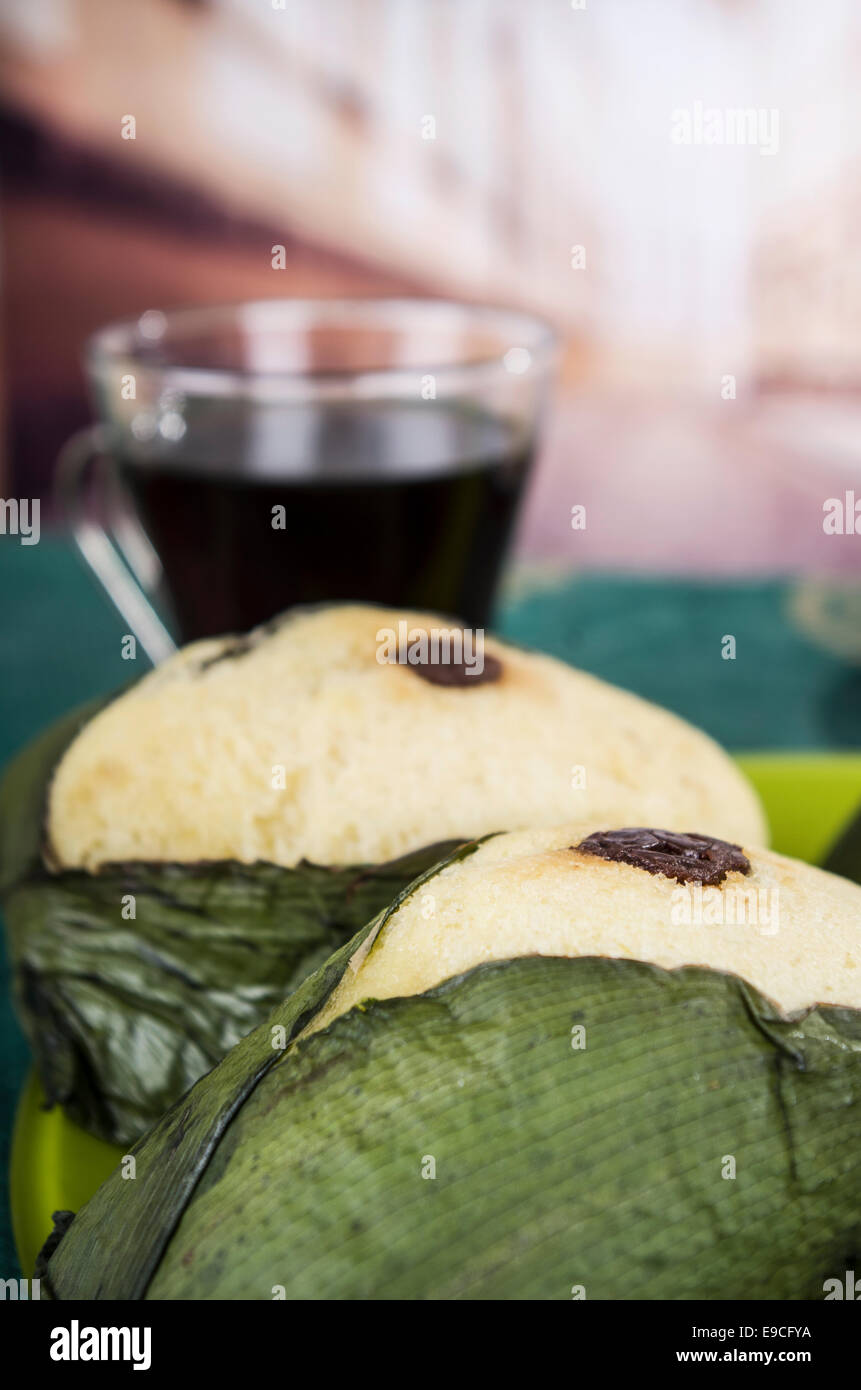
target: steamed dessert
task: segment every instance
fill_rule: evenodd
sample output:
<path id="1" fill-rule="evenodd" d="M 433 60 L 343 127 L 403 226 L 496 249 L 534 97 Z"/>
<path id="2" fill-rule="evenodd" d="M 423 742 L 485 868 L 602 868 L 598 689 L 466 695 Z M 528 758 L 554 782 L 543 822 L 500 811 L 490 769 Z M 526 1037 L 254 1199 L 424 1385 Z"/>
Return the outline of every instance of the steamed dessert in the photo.
<path id="1" fill-rule="evenodd" d="M 707 825 L 712 833 L 759 844 L 766 835 L 758 800 L 734 763 L 709 738 L 671 714 L 558 661 L 489 639 L 483 648 L 440 618 L 353 605 L 295 612 L 246 636 L 196 642 L 96 711 L 74 715 L 20 755 L 0 792 L 0 871 L 19 1013 L 34 1051 L 47 1098 L 100 1136 L 127 1145 L 311 972 L 410 882 L 458 843 L 493 831 L 548 826 L 579 816 L 606 823 Z"/>
<path id="2" fill-rule="evenodd" d="M 61 1299 L 799 1299 L 822 1298 L 853 1247 L 861 1202 L 861 887 L 779 855 L 697 830 L 586 823 L 507 834 L 456 851 L 340 951 L 167 1114 L 137 1150 L 137 1181 L 112 1177 L 72 1221 L 42 1272 L 44 1289 Z"/>
<path id="3" fill-rule="evenodd" d="M 485 962 L 533 954 L 545 956 L 594 956 L 648 961 L 665 969 L 699 964 L 743 977 L 786 1013 L 820 1004 L 861 1006 L 861 886 L 765 849 L 742 848 L 710 837 L 633 828 L 580 837 L 571 827 L 553 831 L 539 830 L 490 838 L 470 857 L 439 872 L 426 892 L 413 894 L 389 920 L 363 962 L 347 972 L 312 1027 L 319 1028 L 364 999 L 417 994 Z"/>
<path id="4" fill-rule="evenodd" d="M 405 615 L 371 607 L 345 606 L 302 613 L 237 643 L 234 639 L 194 643 L 115 700 L 81 731 L 56 768 L 50 792 L 47 834 L 57 867 L 93 869 L 106 862 L 137 860 L 262 860 L 292 867 L 304 858 L 319 864 L 377 863 L 439 840 L 472 838 L 495 830 L 555 824 L 572 817 L 708 826 L 714 833 L 762 842 L 766 834 L 756 796 L 735 765 L 716 744 L 679 718 L 554 659 L 488 639 L 483 670 L 445 685 L 427 679 L 422 666 L 377 659 L 387 631 L 395 632 Z M 444 621 L 429 615 L 408 615 L 409 629 L 431 630 Z"/>

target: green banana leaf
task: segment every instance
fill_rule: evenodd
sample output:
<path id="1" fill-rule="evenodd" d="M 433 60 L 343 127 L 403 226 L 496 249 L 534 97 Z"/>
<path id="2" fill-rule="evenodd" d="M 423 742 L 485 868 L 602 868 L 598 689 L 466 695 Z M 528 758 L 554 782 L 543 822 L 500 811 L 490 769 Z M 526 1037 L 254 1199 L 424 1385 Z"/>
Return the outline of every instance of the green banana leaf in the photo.
<path id="1" fill-rule="evenodd" d="M 861 812 L 860 810 L 832 847 L 823 863 L 823 867 L 832 872 L 843 876 L 861 885 Z"/>
<path id="2" fill-rule="evenodd" d="M 89 706 L 62 721 L 24 751 L 11 766 L 0 791 L 0 886 L 13 971 L 16 1008 L 31 1046 L 48 1101 L 61 1104 L 70 1117 L 101 1138 L 124 1146 L 131 1143 L 280 1001 L 417 875 L 451 850 L 451 843 L 429 846 L 389 863 L 332 868 L 302 861 L 292 870 L 268 863 L 245 865 L 229 861 L 194 864 L 138 863 L 108 865 L 94 875 L 83 871 L 48 872 L 43 862 L 44 815 L 49 781 L 60 756 L 83 723 L 101 706 Z M 122 905 L 134 899 L 134 918 L 124 919 Z"/>
<path id="3" fill-rule="evenodd" d="M 284 1050 L 273 1044 L 296 1038 L 347 970 L 352 954 L 384 929 L 402 894 L 177 1103 L 136 1148 L 134 1181 L 116 1171 L 72 1221 L 63 1215 L 38 1267 L 44 1294 L 59 1299 L 477 1298 L 820 1299 L 825 1281 L 858 1266 L 861 1249 L 861 1011 L 825 1007 L 785 1020 L 764 997 L 736 977 L 694 966 L 670 972 L 631 960 L 532 957 L 486 964 L 415 997 L 367 1002 Z M 582 1026 L 584 1046 L 572 1046 L 574 1025 Z"/>

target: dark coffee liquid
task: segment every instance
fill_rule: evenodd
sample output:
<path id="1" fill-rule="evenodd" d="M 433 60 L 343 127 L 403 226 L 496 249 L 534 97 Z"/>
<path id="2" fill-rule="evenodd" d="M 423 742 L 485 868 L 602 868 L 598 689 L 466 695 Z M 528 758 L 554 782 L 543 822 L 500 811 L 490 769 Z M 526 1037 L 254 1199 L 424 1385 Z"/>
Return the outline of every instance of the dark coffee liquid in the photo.
<path id="1" fill-rule="evenodd" d="M 529 452 L 504 421 L 475 409 L 434 402 L 243 408 L 235 402 L 206 407 L 206 416 L 190 417 L 187 436 L 172 452 L 146 444 L 117 462 L 163 566 L 181 640 L 247 629 L 296 604 L 347 599 L 438 610 L 473 626 L 487 626 L 494 592 L 529 461 Z M 272 524 L 282 507 L 284 530 Z"/>

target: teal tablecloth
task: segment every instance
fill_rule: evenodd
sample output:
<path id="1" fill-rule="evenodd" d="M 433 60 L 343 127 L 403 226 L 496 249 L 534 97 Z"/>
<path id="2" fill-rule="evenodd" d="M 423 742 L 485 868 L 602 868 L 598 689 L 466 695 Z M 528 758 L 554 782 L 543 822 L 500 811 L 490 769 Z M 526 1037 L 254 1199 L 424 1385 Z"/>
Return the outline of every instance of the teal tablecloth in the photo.
<path id="1" fill-rule="evenodd" d="M 861 672 L 808 642 L 791 620 L 793 586 L 781 582 L 719 583 L 589 574 L 533 585 L 515 584 L 502 606 L 496 630 L 516 641 L 554 654 L 679 712 L 732 748 L 859 746 L 861 742 Z M 120 654 L 124 626 L 67 544 L 45 536 L 38 546 L 24 547 L 14 538 L 0 538 L 0 767 L 31 735 L 72 706 L 127 681 L 134 672 Z M 6 1182 L 13 1111 L 27 1064 L 27 1051 L 9 1005 L 4 963 L 0 999 L 0 1279 L 18 1273 L 8 1218 Z M 722 660 L 720 642 L 727 633 L 736 638 L 736 660 Z"/>

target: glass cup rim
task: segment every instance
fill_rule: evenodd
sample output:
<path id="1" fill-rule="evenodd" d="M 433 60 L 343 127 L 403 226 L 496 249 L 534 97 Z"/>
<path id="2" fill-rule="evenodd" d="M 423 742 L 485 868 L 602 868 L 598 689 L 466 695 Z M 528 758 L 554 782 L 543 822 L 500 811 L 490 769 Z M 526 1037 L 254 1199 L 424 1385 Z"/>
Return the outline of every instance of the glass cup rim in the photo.
<path id="1" fill-rule="evenodd" d="M 467 388 L 492 372 L 521 376 L 545 371 L 553 362 L 559 335 L 550 323 L 530 311 L 470 301 L 429 297 L 283 297 L 147 310 L 137 317 L 112 321 L 95 331 L 85 342 L 84 361 L 90 375 L 97 383 L 122 365 L 132 364 L 137 372 L 150 373 L 166 385 L 187 395 L 254 396 L 285 392 L 326 393 L 348 387 L 351 394 L 372 395 L 413 385 L 418 377 L 432 374 L 442 391 L 454 383 Z M 240 320 L 244 314 L 250 321 L 248 327 L 280 324 L 286 332 L 302 332 L 329 321 L 347 327 L 350 320 L 372 327 L 391 328 L 420 315 L 438 327 L 481 327 L 500 336 L 500 351 L 458 361 L 438 362 L 429 359 L 418 364 L 319 370 L 298 368 L 242 368 L 148 362 L 141 352 L 173 330 L 183 332 L 205 331 L 209 325 Z M 519 356 L 507 357 L 513 348 Z"/>

